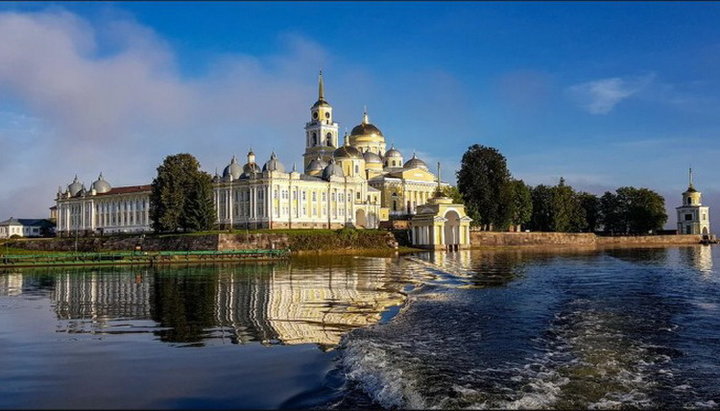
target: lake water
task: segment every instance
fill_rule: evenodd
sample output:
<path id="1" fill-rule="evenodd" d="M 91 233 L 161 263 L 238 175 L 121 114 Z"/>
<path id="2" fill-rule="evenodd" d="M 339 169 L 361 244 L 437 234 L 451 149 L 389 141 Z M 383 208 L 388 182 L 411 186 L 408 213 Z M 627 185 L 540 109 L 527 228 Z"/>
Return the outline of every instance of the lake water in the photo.
<path id="1" fill-rule="evenodd" d="M 24 269 L 0 273 L 0 408 L 378 408 L 532 408 L 717 407 L 720 402 L 720 271 L 712 262 L 720 260 L 719 247 L 692 247 L 563 252 L 530 251 L 431 253 L 389 258 L 355 257 L 296 258 L 279 263 L 164 267 Z"/>

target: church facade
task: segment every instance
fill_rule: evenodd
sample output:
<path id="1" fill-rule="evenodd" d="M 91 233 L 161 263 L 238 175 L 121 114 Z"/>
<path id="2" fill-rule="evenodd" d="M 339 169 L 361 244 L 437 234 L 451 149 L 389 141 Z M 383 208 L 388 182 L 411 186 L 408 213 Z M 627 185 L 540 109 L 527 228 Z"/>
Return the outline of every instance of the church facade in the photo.
<path id="1" fill-rule="evenodd" d="M 302 171 L 288 170 L 274 152 L 261 166 L 251 149 L 241 165 L 234 156 L 222 173 L 213 177 L 214 196 L 218 228 L 258 229 L 263 228 L 339 228 L 349 226 L 361 228 L 377 228 L 380 222 L 395 218 L 408 218 L 416 213 L 417 207 L 429 201 L 440 183 L 425 163 L 414 154 L 406 162 L 401 152 L 392 146 L 388 150 L 385 137 L 378 127 L 370 123 L 366 109 L 360 122 L 339 144 L 339 124 L 333 119 L 333 108 L 325 99 L 322 72 L 318 79 L 318 100 L 310 107 L 310 119 L 305 125 L 305 151 Z M 150 185 L 113 187 L 101 175 L 88 188 L 76 178 L 64 188 L 60 186 L 55 200 L 57 209 L 57 234 L 63 236 L 114 233 L 134 233 L 151 231 L 150 210 Z"/>

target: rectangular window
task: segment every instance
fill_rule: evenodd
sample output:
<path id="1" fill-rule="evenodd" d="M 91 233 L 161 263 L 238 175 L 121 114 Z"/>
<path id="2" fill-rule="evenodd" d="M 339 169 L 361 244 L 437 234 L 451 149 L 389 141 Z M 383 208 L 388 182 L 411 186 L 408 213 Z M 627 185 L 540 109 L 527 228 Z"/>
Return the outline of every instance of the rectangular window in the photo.
<path id="1" fill-rule="evenodd" d="M 317 201 L 317 195 L 316 195 L 317 193 L 316 192 L 312 192 L 312 201 Z"/>
<path id="2" fill-rule="evenodd" d="M 685 214 L 685 221 L 691 221 L 693 216 L 691 215 L 693 214 Z"/>

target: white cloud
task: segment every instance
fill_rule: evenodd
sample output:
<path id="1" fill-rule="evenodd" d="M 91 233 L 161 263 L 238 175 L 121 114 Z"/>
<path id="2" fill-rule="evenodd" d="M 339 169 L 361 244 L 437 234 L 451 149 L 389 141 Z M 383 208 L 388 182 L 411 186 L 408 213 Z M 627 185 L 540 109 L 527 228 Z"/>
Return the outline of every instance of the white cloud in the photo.
<path id="1" fill-rule="evenodd" d="M 618 104 L 622 101 L 636 94 L 652 82 L 655 76 L 654 74 L 649 74 L 644 76 L 628 78 L 615 77 L 595 80 L 570 86 L 568 90 L 571 96 L 586 110 L 592 114 L 608 114 Z"/>
<path id="2" fill-rule="evenodd" d="M 35 13 L 0 13 L 0 101 L 3 110 L 12 113 L 0 118 L 0 168 L 7 177 L 0 189 L 0 220 L 10 214 L 20 217 L 39 217 L 45 215 L 59 185 L 68 183 L 77 172 L 87 186 L 101 170 L 114 185 L 139 184 L 150 181 L 157 165 L 165 155 L 181 152 L 195 153 L 207 171 L 223 167 L 233 153 L 242 156 L 250 145 L 263 157 L 275 149 L 288 168 L 299 158 L 303 143 L 302 126 L 308 113 L 297 108 L 310 107 L 316 92 L 315 73 L 330 61 L 322 47 L 297 35 L 285 34 L 278 39 L 279 51 L 260 58 L 239 53 L 211 57 L 205 66 L 207 70 L 190 78 L 182 76 L 175 50 L 151 29 L 125 17 L 95 25 L 69 12 L 54 9 Z M 24 122 L 33 129 L 16 127 L 10 122 L 21 120 L 28 115 L 37 120 Z"/>

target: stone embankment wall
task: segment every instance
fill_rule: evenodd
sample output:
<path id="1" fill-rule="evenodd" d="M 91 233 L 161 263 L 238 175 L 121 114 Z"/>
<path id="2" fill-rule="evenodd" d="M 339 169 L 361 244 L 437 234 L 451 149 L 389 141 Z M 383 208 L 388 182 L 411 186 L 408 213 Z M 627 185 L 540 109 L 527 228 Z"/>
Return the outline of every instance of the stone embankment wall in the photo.
<path id="1" fill-rule="evenodd" d="M 542 232 L 501 232 L 471 231 L 470 235 L 472 247 L 513 246 L 552 246 L 575 247 L 601 247 L 624 246 L 663 245 L 694 244 L 699 244 L 703 237 L 699 235 L 665 235 L 643 236 L 618 236 L 612 237 L 598 236 L 592 233 L 564 233 Z"/>
<path id="2" fill-rule="evenodd" d="M 671 245 L 694 244 L 699 244 L 702 239 L 702 235 L 655 235 L 653 236 L 618 236 L 614 237 L 598 236 L 597 241 L 598 246 L 621 246 L 652 245 Z"/>
<path id="3" fill-rule="evenodd" d="M 137 246 L 146 251 L 232 250 L 245 249 L 290 249 L 294 251 L 331 251 L 355 249 L 396 249 L 398 244 L 392 233 L 374 230 L 356 230 L 323 231 L 303 230 L 296 232 L 288 231 L 284 233 L 255 233 L 241 234 L 229 233 L 194 235 L 135 236 L 81 237 L 77 239 L 77 251 L 88 252 L 111 251 L 125 251 L 134 250 Z M 11 241 L 6 244 L 10 247 L 41 251 L 64 251 L 71 252 L 76 250 L 76 238 L 53 238 L 51 239 L 26 239 Z"/>
<path id="4" fill-rule="evenodd" d="M 574 246 L 580 246 L 595 247 L 597 236 L 591 233 L 565 233 L 543 232 L 499 232 L 477 231 L 470 231 L 470 241 L 472 246 Z"/>

